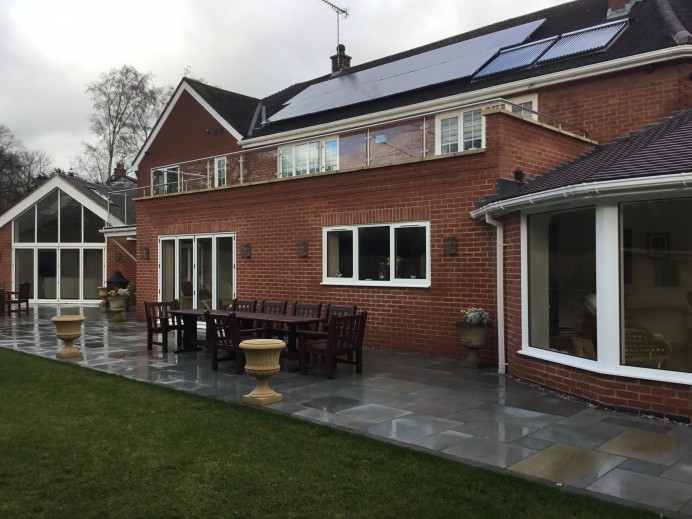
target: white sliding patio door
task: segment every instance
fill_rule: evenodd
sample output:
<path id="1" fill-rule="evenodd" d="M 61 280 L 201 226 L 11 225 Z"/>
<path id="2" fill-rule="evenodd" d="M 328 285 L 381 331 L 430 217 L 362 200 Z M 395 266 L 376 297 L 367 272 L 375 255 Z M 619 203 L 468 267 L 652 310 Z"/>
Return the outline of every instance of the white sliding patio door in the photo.
<path id="1" fill-rule="evenodd" d="M 181 308 L 199 308 L 220 309 L 228 307 L 235 294 L 235 236 L 231 234 L 217 234 L 213 235 L 159 237 L 159 297 L 163 300 L 180 299 Z"/>

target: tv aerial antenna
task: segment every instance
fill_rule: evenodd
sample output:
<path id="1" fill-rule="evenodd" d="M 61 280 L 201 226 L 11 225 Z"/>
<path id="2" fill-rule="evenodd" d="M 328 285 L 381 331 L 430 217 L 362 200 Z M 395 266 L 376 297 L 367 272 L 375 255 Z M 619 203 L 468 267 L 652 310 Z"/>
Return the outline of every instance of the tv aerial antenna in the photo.
<path id="1" fill-rule="evenodd" d="M 345 18 L 349 16 L 348 8 L 342 8 L 327 0 L 320 0 L 327 5 L 335 11 L 337 15 L 337 46 L 339 45 L 340 41 L 339 21 L 341 17 Z"/>

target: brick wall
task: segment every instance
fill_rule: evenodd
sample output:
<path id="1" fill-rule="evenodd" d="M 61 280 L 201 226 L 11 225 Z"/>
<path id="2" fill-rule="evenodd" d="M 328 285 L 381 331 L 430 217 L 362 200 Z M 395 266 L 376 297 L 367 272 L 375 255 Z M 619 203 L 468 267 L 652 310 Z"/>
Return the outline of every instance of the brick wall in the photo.
<path id="1" fill-rule="evenodd" d="M 0 283 L 3 283 L 7 291 L 12 290 L 12 271 L 11 267 L 12 257 L 12 224 L 11 222 L 0 228 L 0 254 L 2 257 L 0 260 Z"/>
<path id="2" fill-rule="evenodd" d="M 625 136 L 665 117 L 677 110 L 688 108 L 692 101 L 692 81 L 688 78 L 692 70 L 692 64 L 688 62 L 675 62 L 668 64 L 659 64 L 618 73 L 554 86 L 539 90 L 538 108 L 540 112 L 586 129 L 592 138 L 602 143 L 606 143 Z"/>
<path id="3" fill-rule="evenodd" d="M 495 316 L 495 229 L 482 222 L 474 221 L 469 214 L 478 200 L 495 191 L 495 180 L 504 157 L 494 149 L 498 140 L 532 171 L 562 162 L 566 153 L 577 153 L 591 146 L 504 113 L 488 115 L 488 151 L 464 153 L 451 157 L 421 160 L 390 167 L 376 167 L 196 193 L 182 194 L 137 201 L 139 247 L 150 247 L 151 259 L 138 261 L 138 293 L 140 301 L 157 298 L 157 239 L 159 235 L 236 232 L 238 246 L 247 243 L 252 246 L 252 259 L 237 258 L 237 295 L 244 297 L 358 304 L 360 309 L 371 312 L 366 342 L 370 346 L 458 357 L 463 356 L 455 324 L 460 306 L 484 306 Z M 322 230 L 324 226 L 370 224 L 430 220 L 432 286 L 428 288 L 322 286 Z M 443 254 L 443 238 L 455 236 L 459 244 L 459 254 L 450 257 Z M 298 258 L 295 244 L 303 241 L 309 244 L 308 258 Z M 496 348 L 492 346 L 483 351 L 487 362 L 496 362 Z M 522 135 L 530 137 L 521 150 L 518 143 Z M 493 328 L 490 334 L 491 344 L 497 344 Z"/>

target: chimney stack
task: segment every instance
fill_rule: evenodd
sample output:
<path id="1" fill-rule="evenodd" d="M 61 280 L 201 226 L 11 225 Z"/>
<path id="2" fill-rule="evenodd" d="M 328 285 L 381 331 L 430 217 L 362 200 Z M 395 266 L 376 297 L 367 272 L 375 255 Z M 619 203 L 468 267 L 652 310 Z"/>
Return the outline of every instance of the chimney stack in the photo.
<path id="1" fill-rule="evenodd" d="M 628 15 L 634 4 L 641 0 L 608 0 L 608 5 L 607 18 L 610 19 Z"/>
<path id="2" fill-rule="evenodd" d="M 119 162 L 114 169 L 113 174 L 113 179 L 116 180 L 125 177 L 127 172 L 124 166 L 124 163 L 120 162 Z"/>
<path id="3" fill-rule="evenodd" d="M 343 69 L 350 67 L 351 57 L 345 54 L 345 47 L 342 43 L 337 46 L 337 53 L 331 57 L 332 65 L 332 74 L 335 74 L 339 72 Z"/>

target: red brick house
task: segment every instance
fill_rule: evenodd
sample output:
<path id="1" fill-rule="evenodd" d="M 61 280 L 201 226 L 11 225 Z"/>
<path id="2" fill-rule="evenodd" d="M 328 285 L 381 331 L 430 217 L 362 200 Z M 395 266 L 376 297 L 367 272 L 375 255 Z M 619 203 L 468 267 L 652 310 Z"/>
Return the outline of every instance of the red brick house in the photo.
<path id="1" fill-rule="evenodd" d="M 223 308 L 234 296 L 312 302 L 355 303 L 369 314 L 366 346 L 463 358 L 467 352 L 461 347 L 456 326 L 460 307 L 481 306 L 489 311 L 494 322 L 482 360 L 504 372 L 605 404 L 683 417 L 692 416 L 690 397 L 692 336 L 686 325 L 692 311 L 684 296 L 692 270 L 685 262 L 692 235 L 676 227 L 692 198 L 684 181 L 669 189 L 646 184 L 681 172 L 651 158 L 661 155 L 654 147 L 643 161 L 658 165 L 641 178 L 636 160 L 621 169 L 623 192 L 608 188 L 618 173 L 590 178 L 591 188 L 572 198 L 578 163 L 599 170 L 621 149 L 633 156 L 631 142 L 604 155 L 607 145 L 658 122 L 661 133 L 675 134 L 676 125 L 659 121 L 692 106 L 692 5 L 686 0 L 580 0 L 502 22 L 369 63 L 354 65 L 342 46 L 336 50 L 330 74 L 292 86 L 260 100 L 184 78 L 133 165 L 139 185 L 136 228 L 107 230 L 137 240 L 138 318 L 143 318 L 142 300 L 178 298 L 191 305 Z M 675 200 L 665 217 L 651 196 Z M 638 351 L 627 340 L 638 329 Z M 687 147 L 677 142 L 677 154 L 684 158 Z M 657 301 L 653 306 L 641 303 L 648 295 Z"/>

